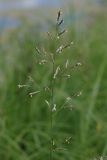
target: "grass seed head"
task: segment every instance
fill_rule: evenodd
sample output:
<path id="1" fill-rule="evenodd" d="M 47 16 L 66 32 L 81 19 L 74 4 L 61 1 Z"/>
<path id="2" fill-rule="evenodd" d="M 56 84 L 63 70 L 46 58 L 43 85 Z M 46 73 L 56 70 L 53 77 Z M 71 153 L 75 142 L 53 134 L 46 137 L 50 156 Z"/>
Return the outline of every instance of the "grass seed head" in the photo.
<path id="1" fill-rule="evenodd" d="M 57 14 L 57 22 L 58 22 L 62 13 L 60 10 L 59 10 Z"/>

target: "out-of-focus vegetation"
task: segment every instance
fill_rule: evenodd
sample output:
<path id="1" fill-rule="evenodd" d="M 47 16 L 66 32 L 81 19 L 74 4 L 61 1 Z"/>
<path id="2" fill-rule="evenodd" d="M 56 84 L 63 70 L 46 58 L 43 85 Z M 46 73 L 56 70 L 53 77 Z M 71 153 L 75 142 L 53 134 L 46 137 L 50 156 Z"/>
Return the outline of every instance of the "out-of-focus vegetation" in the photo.
<path id="1" fill-rule="evenodd" d="M 37 26 L 29 26 L 27 30 L 25 27 L 20 28 L 5 35 L 0 41 L 0 114 L 0 160 L 36 160 L 49 159 L 49 132 L 50 128 L 49 121 L 49 112 L 45 103 L 46 95 L 44 93 L 30 98 L 28 94 L 31 91 L 48 84 L 50 72 L 50 67 L 47 65 L 41 66 L 36 64 L 36 53 L 35 49 L 36 45 L 41 47 L 45 46 L 47 50 L 52 52 L 55 47 L 56 49 L 57 43 L 55 42 L 51 42 L 43 32 L 38 32 Z M 71 49 L 67 49 L 63 54 L 63 58 L 58 60 L 63 62 L 68 57 L 72 64 L 79 62 L 83 64 L 80 70 L 75 69 L 72 74 L 72 78 L 67 81 L 60 81 L 60 85 L 56 89 L 56 97 L 58 101 L 58 105 L 62 103 L 62 97 L 67 97 L 71 94 L 81 90 L 82 90 L 82 97 L 74 97 L 72 101 L 73 105 L 73 110 L 71 111 L 65 109 L 55 117 L 56 127 L 54 128 L 55 142 L 58 146 L 67 148 L 67 150 L 62 150 L 54 153 L 54 160 L 92 160 L 98 156 L 107 156 L 107 124 L 106 126 L 107 118 L 107 74 L 106 76 L 107 62 L 107 21 L 106 11 L 103 11 L 96 15 L 92 24 L 87 26 L 87 30 L 78 36 L 74 23 L 72 27 L 68 27 L 69 33 L 63 37 L 63 42 L 74 40 L 74 45 Z M 68 146 L 64 146 L 63 142 L 66 137 L 72 137 L 71 142 Z M 31 88 L 18 89 L 18 84 L 28 84 L 32 86 Z M 33 80 L 30 80 L 32 76 Z"/>

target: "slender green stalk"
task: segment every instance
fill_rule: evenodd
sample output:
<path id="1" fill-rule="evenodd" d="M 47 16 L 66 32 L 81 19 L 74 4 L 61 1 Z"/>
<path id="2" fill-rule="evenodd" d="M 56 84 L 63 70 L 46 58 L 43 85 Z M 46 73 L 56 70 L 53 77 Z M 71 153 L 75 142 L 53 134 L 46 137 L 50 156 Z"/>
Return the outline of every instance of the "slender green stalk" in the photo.
<path id="1" fill-rule="evenodd" d="M 54 101 L 54 94 L 55 80 L 54 76 L 55 72 L 55 54 L 56 53 L 52 54 L 52 72 L 51 87 L 51 100 L 50 115 L 50 160 L 53 160 L 53 115 Z M 61 24 L 63 20 L 61 20 L 59 25 L 58 25 L 60 19 L 61 13 L 59 10 L 57 17 L 56 30 L 56 37 L 55 37 L 56 39 L 59 31 L 59 26 Z"/>
<path id="2" fill-rule="evenodd" d="M 55 79 L 53 78 L 55 70 L 55 57 L 53 54 L 52 67 L 52 73 L 51 86 L 51 101 L 50 114 L 50 160 L 53 160 L 53 114 L 52 110 L 54 106 L 54 89 Z"/>

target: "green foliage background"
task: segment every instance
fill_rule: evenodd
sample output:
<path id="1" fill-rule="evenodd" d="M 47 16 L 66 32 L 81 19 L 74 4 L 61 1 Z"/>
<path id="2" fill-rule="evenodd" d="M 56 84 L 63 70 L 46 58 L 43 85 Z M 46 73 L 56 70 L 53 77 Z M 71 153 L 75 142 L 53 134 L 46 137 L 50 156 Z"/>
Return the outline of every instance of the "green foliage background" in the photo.
<path id="1" fill-rule="evenodd" d="M 49 77 L 51 70 L 49 65 L 40 66 L 36 64 L 36 53 L 35 49 L 36 45 L 45 46 L 47 50 L 53 51 L 58 45 L 56 41 L 52 42 L 47 38 L 37 31 L 36 27 L 29 26 L 27 30 L 25 27 L 20 28 L 16 31 L 11 31 L 12 33 L 7 36 L 1 41 L 0 48 L 0 160 L 45 160 L 49 159 L 49 129 L 50 131 L 49 112 L 44 100 L 50 96 L 42 93 L 32 98 L 29 97 L 28 93 L 36 89 L 49 83 Z M 74 40 L 74 45 L 71 49 L 67 49 L 58 59 L 58 63 L 60 62 L 64 63 L 67 57 L 73 65 L 77 62 L 82 62 L 82 67 L 73 71 L 71 79 L 66 81 L 62 80 L 56 85 L 56 98 L 59 104 L 63 103 L 63 98 L 67 97 L 71 94 L 81 90 L 83 93 L 81 97 L 74 97 L 72 102 L 74 107 L 72 111 L 64 110 L 56 116 L 55 120 L 56 124 L 54 128 L 55 144 L 58 146 L 67 148 L 67 150 L 63 150 L 54 153 L 54 160 L 92 160 L 96 157 L 101 155 L 106 156 L 107 152 L 107 124 L 106 126 L 107 118 L 107 76 L 106 72 L 107 66 L 107 21 L 106 23 L 107 15 L 102 13 L 102 14 L 96 16 L 93 24 L 87 28 L 87 31 L 77 36 L 76 31 L 74 26 L 68 28 L 69 32 L 66 36 L 63 37 L 63 42 L 65 41 Z M 19 89 L 17 85 L 20 84 L 29 84 L 28 76 L 32 76 L 35 81 L 31 88 L 27 88 Z M 63 144 L 65 138 L 72 136 L 71 144 L 67 145 Z"/>

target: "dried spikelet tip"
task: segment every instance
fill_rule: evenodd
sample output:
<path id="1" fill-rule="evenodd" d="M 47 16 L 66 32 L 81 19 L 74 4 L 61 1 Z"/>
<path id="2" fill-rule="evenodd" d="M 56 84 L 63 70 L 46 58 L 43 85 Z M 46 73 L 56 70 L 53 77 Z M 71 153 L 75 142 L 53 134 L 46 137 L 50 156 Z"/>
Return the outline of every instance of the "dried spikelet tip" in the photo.
<path id="1" fill-rule="evenodd" d="M 55 103 L 52 109 L 52 112 L 55 112 L 56 110 L 56 105 Z"/>
<path id="2" fill-rule="evenodd" d="M 39 94 L 37 93 L 40 93 L 40 91 L 37 91 L 29 93 L 29 95 L 32 99 L 33 95 Z"/>
<path id="3" fill-rule="evenodd" d="M 69 44 L 73 45 L 75 43 L 73 41 Z"/>
<path id="4" fill-rule="evenodd" d="M 56 75 L 57 77 L 59 70 L 60 72 L 60 67 L 59 65 L 56 69 L 56 70 L 54 74 L 53 78 L 56 79 Z"/>
<path id="5" fill-rule="evenodd" d="M 18 88 L 28 87 L 27 86 L 29 85 L 24 85 L 18 84 Z"/>
<path id="6" fill-rule="evenodd" d="M 41 54 L 41 52 L 37 47 L 35 48 L 38 54 Z"/>
<path id="7" fill-rule="evenodd" d="M 57 38 L 59 39 L 61 35 L 62 35 L 68 31 L 64 29 L 64 30 L 59 33 L 58 34 Z"/>
<path id="8" fill-rule="evenodd" d="M 76 66 L 82 66 L 82 63 L 78 62 L 77 64 L 76 62 Z"/>
<path id="9" fill-rule="evenodd" d="M 58 22 L 62 13 L 60 10 L 59 10 L 57 14 L 57 22 Z"/>
<path id="10" fill-rule="evenodd" d="M 80 91 L 77 95 L 77 97 L 81 96 L 82 95 L 82 91 Z"/>
<path id="11" fill-rule="evenodd" d="M 62 53 L 63 50 L 67 48 L 70 48 L 72 44 L 73 45 L 75 43 L 71 42 L 70 44 L 65 45 L 61 45 L 56 51 L 56 53 Z"/>
<path id="12" fill-rule="evenodd" d="M 50 106 L 50 104 L 46 99 L 45 102 L 48 106 L 49 108 Z"/>
<path id="13" fill-rule="evenodd" d="M 52 145 L 55 146 L 55 143 L 53 139 L 52 141 Z"/>
<path id="14" fill-rule="evenodd" d="M 73 40 L 72 42 L 71 42 L 63 47 L 63 49 L 68 48 L 72 47 L 70 46 L 74 44 Z"/>
<path id="15" fill-rule="evenodd" d="M 59 27 L 63 22 L 64 24 L 64 22 L 63 18 L 58 24 Z"/>
<path id="16" fill-rule="evenodd" d="M 47 87 L 44 87 L 45 92 L 46 91 L 50 91 L 50 89 L 47 85 Z"/>
<path id="17" fill-rule="evenodd" d="M 73 137 L 70 137 L 65 139 L 65 143 L 70 144 L 71 138 Z"/>
<path id="18" fill-rule="evenodd" d="M 56 51 L 56 53 L 62 53 L 62 51 L 64 47 L 62 44 Z"/>
<path id="19" fill-rule="evenodd" d="M 72 100 L 71 97 L 68 97 L 66 98 L 67 102 Z"/>
<path id="20" fill-rule="evenodd" d="M 69 64 L 69 60 L 67 59 L 65 66 L 66 70 L 67 69 Z"/>
<path id="21" fill-rule="evenodd" d="M 34 82 L 34 79 L 30 76 L 28 76 L 28 78 L 30 82 Z"/>
<path id="22" fill-rule="evenodd" d="M 44 59 L 40 61 L 39 64 L 41 65 L 47 63 L 47 60 Z"/>
<path id="23" fill-rule="evenodd" d="M 71 75 L 68 74 L 66 75 L 63 76 L 68 79 L 71 78 Z"/>

